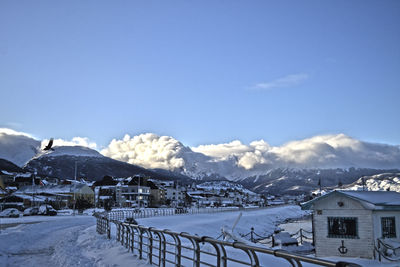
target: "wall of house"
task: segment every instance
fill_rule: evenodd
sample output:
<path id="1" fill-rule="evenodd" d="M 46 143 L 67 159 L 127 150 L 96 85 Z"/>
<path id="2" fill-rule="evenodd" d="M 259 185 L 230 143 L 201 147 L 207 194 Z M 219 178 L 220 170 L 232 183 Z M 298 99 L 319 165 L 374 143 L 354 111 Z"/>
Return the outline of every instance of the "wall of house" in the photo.
<path id="1" fill-rule="evenodd" d="M 86 186 L 82 186 L 81 188 L 77 190 L 77 195 L 78 197 L 82 197 L 89 201 L 89 202 L 93 204 L 94 202 L 94 192 L 90 187 Z"/>
<path id="2" fill-rule="evenodd" d="M 374 241 L 378 238 L 382 238 L 382 234 L 381 219 L 383 217 L 395 217 L 396 231 L 396 238 L 400 238 L 400 211 L 373 211 L 373 223 Z"/>
<path id="3" fill-rule="evenodd" d="M 374 243 L 372 211 L 364 208 L 359 202 L 344 196 L 332 195 L 326 198 L 316 202 L 314 205 L 314 227 L 316 256 L 319 257 L 331 256 L 348 257 L 352 257 L 373 258 Z M 328 217 L 356 217 L 358 222 L 358 238 L 336 238 L 328 237 Z M 347 250 L 347 254 L 340 254 L 339 249 L 342 245 L 342 241 Z M 343 202 L 343 207 L 338 206 L 338 202 Z"/>

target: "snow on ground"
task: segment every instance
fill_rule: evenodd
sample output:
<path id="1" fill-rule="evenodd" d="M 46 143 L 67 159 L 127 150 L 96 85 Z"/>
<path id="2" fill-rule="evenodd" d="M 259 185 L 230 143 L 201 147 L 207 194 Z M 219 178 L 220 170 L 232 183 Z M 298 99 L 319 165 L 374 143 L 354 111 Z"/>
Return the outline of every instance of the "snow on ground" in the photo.
<path id="1" fill-rule="evenodd" d="M 56 216 L 52 217 L 40 216 L 21 217 L 16 219 L 6 218 L 0 220 L 0 225 L 13 224 L 14 227 L 2 228 L 0 232 L 0 266 L 22 266 L 26 267 L 35 266 L 82 266 L 86 267 L 95 266 L 147 266 L 146 264 L 138 260 L 124 248 L 115 241 L 110 241 L 104 236 L 98 235 L 95 228 L 96 221 L 94 217 L 83 215 L 81 216 Z"/>
<path id="2" fill-rule="evenodd" d="M 179 232 L 187 232 L 192 234 L 196 234 L 200 236 L 208 236 L 216 238 L 221 234 L 221 227 L 225 225 L 231 229 L 235 221 L 238 217 L 240 213 L 238 210 L 234 212 L 229 212 L 205 214 L 198 214 L 189 216 L 187 215 L 182 215 L 166 217 L 157 217 L 137 219 L 138 223 L 143 225 L 155 227 L 161 229 L 168 229 Z M 267 236 L 272 234 L 278 224 L 289 218 L 300 218 L 307 214 L 307 212 L 303 211 L 297 206 L 282 206 L 280 207 L 249 211 L 244 211 L 234 231 L 235 234 L 248 234 L 253 226 L 256 233 L 262 236 Z"/>
<path id="3" fill-rule="evenodd" d="M 148 266 L 146 262 L 138 260 L 133 254 L 129 252 L 115 240 L 115 226 L 112 239 L 108 240 L 105 235 L 97 235 L 95 227 L 96 221 L 93 216 L 84 215 L 70 216 L 66 215 L 53 217 L 39 216 L 34 216 L 15 218 L 0 218 L 0 266 L 64 266 L 82 266 L 86 267 L 93 266 Z M 223 225 L 231 226 L 239 215 L 239 211 L 208 214 L 182 215 L 136 219 L 140 224 L 161 229 L 170 229 L 177 232 L 186 232 L 202 236 L 206 235 L 214 238 L 220 235 L 220 230 Z M 306 213 L 297 206 L 283 206 L 268 209 L 244 211 L 240 220 L 234 232 L 238 234 L 247 234 L 252 226 L 257 233 L 264 235 L 272 233 L 276 226 L 288 218 L 300 218 Z M 400 266 L 394 263 L 383 264 L 375 261 L 360 259 L 334 258 L 328 258 L 328 260 L 338 261 L 343 260 L 359 263 L 363 266 Z M 259 257 L 270 266 L 290 266 L 287 261 L 276 258 L 271 255 L 263 255 Z M 228 249 L 228 252 L 241 255 L 244 253 L 237 250 Z M 296 231 L 295 223 L 291 223 L 289 229 Z M 314 265 L 304 264 L 304 266 L 316 266 Z"/>

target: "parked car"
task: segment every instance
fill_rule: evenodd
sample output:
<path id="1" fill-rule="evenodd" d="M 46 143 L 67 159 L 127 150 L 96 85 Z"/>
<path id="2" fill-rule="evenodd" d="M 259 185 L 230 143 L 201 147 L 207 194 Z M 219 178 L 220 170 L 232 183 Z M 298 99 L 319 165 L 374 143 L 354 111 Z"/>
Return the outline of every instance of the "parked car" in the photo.
<path id="1" fill-rule="evenodd" d="M 39 210 L 38 214 L 41 215 L 48 215 L 53 216 L 57 215 L 57 211 L 50 205 L 46 204 L 45 205 L 41 205 L 39 208 Z"/>
<path id="2" fill-rule="evenodd" d="M 39 211 L 39 208 L 37 207 L 31 207 L 26 209 L 25 209 L 23 213 L 23 216 L 25 216 L 38 215 Z"/>
<path id="3" fill-rule="evenodd" d="M 0 212 L 0 218 L 3 217 L 3 218 L 7 217 L 12 218 L 18 218 L 20 215 L 20 211 L 14 208 L 9 208 L 7 209 L 3 210 L 5 211 Z"/>

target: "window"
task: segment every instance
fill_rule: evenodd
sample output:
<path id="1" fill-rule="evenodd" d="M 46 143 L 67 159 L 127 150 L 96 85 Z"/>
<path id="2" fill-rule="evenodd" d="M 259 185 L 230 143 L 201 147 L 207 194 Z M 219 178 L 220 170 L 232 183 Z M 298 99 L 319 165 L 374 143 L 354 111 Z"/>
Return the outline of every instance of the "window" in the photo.
<path id="1" fill-rule="evenodd" d="M 384 238 L 396 238 L 395 218 L 396 217 L 383 217 L 381 218 L 382 236 Z"/>
<path id="2" fill-rule="evenodd" d="M 357 218 L 355 217 L 328 217 L 328 237 L 331 238 L 358 238 L 357 229 Z"/>

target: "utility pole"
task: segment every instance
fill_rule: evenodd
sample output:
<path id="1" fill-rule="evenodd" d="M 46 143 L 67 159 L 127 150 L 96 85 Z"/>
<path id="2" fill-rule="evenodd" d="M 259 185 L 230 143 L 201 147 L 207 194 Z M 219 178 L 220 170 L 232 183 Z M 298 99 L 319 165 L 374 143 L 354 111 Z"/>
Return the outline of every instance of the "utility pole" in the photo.
<path id="1" fill-rule="evenodd" d="M 140 201 L 141 200 L 140 197 L 141 197 L 140 194 L 141 193 L 140 190 L 141 192 L 140 185 L 140 178 L 142 177 L 138 176 L 138 204 L 139 208 L 141 208 Z"/>
<path id="2" fill-rule="evenodd" d="M 35 203 L 34 204 L 35 200 L 35 182 L 37 171 L 35 170 L 33 175 L 32 182 L 32 198 L 31 207 L 33 207 Z"/>
<path id="3" fill-rule="evenodd" d="M 76 192 L 76 184 L 77 168 L 77 161 L 75 161 L 75 165 L 74 178 L 74 183 L 73 198 L 73 215 L 75 216 L 76 199 L 75 190 Z"/>
<path id="4" fill-rule="evenodd" d="M 318 181 L 319 189 L 319 194 L 321 197 L 322 193 L 322 187 L 321 178 L 319 178 L 319 183 Z"/>

